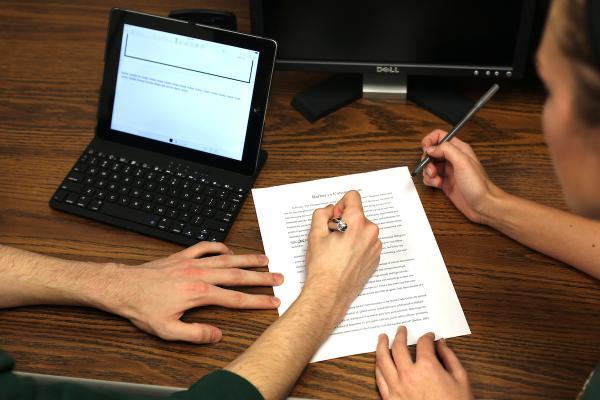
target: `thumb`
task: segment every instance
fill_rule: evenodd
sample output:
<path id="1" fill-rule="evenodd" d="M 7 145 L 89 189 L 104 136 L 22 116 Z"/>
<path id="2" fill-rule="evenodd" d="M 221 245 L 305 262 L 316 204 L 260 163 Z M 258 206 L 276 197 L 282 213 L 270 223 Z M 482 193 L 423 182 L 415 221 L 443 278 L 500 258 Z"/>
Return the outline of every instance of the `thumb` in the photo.
<path id="1" fill-rule="evenodd" d="M 211 325 L 199 323 L 186 323 L 179 320 L 175 320 L 166 325 L 165 332 L 159 334 L 160 337 L 166 340 L 177 341 L 184 341 L 198 344 L 209 343 L 215 343 L 221 340 L 222 336 L 222 332 L 217 328 Z"/>
<path id="2" fill-rule="evenodd" d="M 459 381 L 463 381 L 467 378 L 467 374 L 465 370 L 460 361 L 453 351 L 448 347 L 444 339 L 441 339 L 438 341 L 437 352 L 443 363 L 446 369 L 453 377 Z"/>
<path id="3" fill-rule="evenodd" d="M 431 146 L 425 149 L 426 153 L 431 157 L 438 160 L 445 160 L 449 162 L 454 166 L 458 166 L 465 162 L 467 156 L 458 148 L 450 142 L 446 142 L 435 146 Z"/>

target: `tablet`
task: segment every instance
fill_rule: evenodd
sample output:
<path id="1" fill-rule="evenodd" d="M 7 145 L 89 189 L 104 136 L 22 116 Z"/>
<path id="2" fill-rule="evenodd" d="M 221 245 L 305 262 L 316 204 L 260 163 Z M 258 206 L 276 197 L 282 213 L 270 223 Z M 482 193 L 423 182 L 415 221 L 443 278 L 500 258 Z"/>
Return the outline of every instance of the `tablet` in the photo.
<path id="1" fill-rule="evenodd" d="M 105 56 L 105 66 L 98 111 L 96 135 L 104 139 L 250 176 L 256 172 L 277 44 L 273 40 L 207 26 L 121 9 L 112 9 L 110 17 Z"/>

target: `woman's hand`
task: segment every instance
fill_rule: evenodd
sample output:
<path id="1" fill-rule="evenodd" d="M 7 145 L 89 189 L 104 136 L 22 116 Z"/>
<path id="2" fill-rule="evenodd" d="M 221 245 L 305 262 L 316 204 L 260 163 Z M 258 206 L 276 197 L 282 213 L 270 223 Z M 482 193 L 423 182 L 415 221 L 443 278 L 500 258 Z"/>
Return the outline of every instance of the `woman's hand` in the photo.
<path id="1" fill-rule="evenodd" d="M 405 327 L 401 326 L 398 330 L 390 354 L 388 337 L 384 334 L 380 336 L 376 352 L 376 366 L 375 375 L 377 385 L 383 400 L 423 400 L 427 399 L 466 400 L 472 400 L 473 398 L 467 373 L 454 353 L 446 344 L 443 339 L 434 344 L 434 335 L 429 333 L 421 337 L 417 343 L 416 356 L 416 362 L 413 362 L 407 346 L 407 332 Z"/>
<path id="2" fill-rule="evenodd" d="M 441 189 L 464 215 L 472 221 L 478 223 L 486 223 L 486 216 L 492 203 L 493 197 L 502 197 L 505 193 L 490 180 L 469 144 L 465 143 L 456 137 L 445 143 L 437 145 L 448 134 L 440 130 L 435 130 L 422 139 L 422 146 L 425 154 L 435 159 L 427 165 L 423 171 L 423 181 L 426 185 Z"/>
<path id="3" fill-rule="evenodd" d="M 327 298 L 336 304 L 336 321 L 331 321 L 337 326 L 352 302 L 358 295 L 377 267 L 382 247 L 381 242 L 378 237 L 379 232 L 378 227 L 365 217 L 359 192 L 350 191 L 334 206 L 330 206 L 314 211 L 312 225 L 309 235 L 306 259 L 307 273 L 304 292 L 314 292 L 323 298 Z M 342 218 L 349 226 L 345 232 L 330 232 L 328 228 L 329 218 Z"/>
<path id="4" fill-rule="evenodd" d="M 110 269 L 114 283 L 111 288 L 110 305 L 104 307 L 131 320 L 138 328 L 167 340 L 179 340 L 197 343 L 219 342 L 223 334 L 216 326 L 200 323 L 187 323 L 180 320 L 184 312 L 192 308 L 208 305 L 217 305 L 230 308 L 249 309 L 275 309 L 280 303 L 276 297 L 265 295 L 254 295 L 221 288 L 220 286 L 275 286 L 283 283 L 283 275 L 265 272 L 247 271 L 241 267 L 264 267 L 269 263 L 265 255 L 234 255 L 223 243 L 201 242 L 173 255 L 138 266 L 115 265 Z"/>

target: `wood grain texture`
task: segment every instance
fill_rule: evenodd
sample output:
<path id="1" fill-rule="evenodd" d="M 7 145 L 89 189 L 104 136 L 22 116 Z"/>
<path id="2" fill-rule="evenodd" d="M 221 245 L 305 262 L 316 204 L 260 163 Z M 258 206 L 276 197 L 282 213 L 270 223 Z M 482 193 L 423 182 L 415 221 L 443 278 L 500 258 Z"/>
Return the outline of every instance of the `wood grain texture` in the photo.
<path id="1" fill-rule="evenodd" d="M 61 257 L 97 261 L 117 260 L 128 263 L 139 263 L 175 252 L 181 247 L 49 209 L 47 200 L 93 135 L 109 4 L 98 0 L 82 2 L 4 0 L 0 2 L 0 243 Z M 533 251 L 488 228 L 469 223 L 440 192 L 426 188 L 420 182 L 416 185 L 473 334 L 449 341 L 469 371 L 476 397 L 503 399 L 573 399 L 600 356 L 600 294 L 598 282 L 569 267 Z M 125 320 L 96 310 L 73 307 L 31 307 L 0 311 L 0 346 L 17 358 L 17 369 L 23 371 L 186 387 L 208 371 L 222 367 L 246 349 L 277 316 L 275 311 L 240 311 L 211 307 L 190 311 L 184 318 L 191 321 L 206 321 L 222 327 L 225 336 L 220 344 L 204 346 L 162 341 L 139 331 Z M 433 129 L 448 126 L 414 104 L 361 100 L 314 124 L 308 123 L 288 105 L 295 93 L 322 78 L 319 74 L 279 72 L 275 75 L 263 143 L 270 157 L 256 184 L 260 187 L 413 164 L 418 156 L 421 136 Z M 538 124 L 543 100 L 541 92 L 522 84 L 506 85 L 497 97 L 466 126 L 460 136 L 471 143 L 493 180 L 508 191 L 551 206 L 565 207 Z M 294 395 L 328 399 L 378 399 L 373 370 L 374 354 L 364 354 L 309 365 L 293 391 Z M 166 15 L 171 8 L 209 8 L 233 10 L 243 31 L 249 28 L 247 2 L 242 0 L 204 1 L 115 0 L 109 5 Z M 237 252 L 263 252 L 252 199 L 248 199 L 226 242 Z M 247 289 L 268 294 L 272 289 Z"/>

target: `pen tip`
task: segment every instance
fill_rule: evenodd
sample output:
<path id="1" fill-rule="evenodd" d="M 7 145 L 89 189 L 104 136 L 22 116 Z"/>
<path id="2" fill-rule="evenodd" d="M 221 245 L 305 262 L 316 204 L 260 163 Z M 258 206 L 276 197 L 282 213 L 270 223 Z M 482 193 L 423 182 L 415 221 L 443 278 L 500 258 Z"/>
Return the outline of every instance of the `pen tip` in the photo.
<path id="1" fill-rule="evenodd" d="M 413 171 L 411 174 L 412 177 L 415 177 L 416 176 L 416 172 Z"/>

